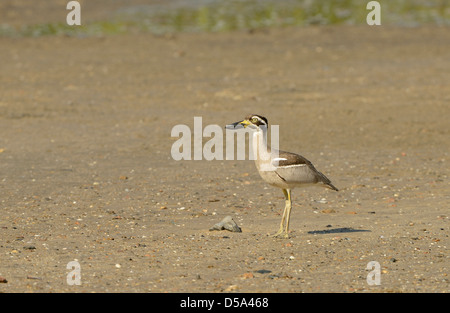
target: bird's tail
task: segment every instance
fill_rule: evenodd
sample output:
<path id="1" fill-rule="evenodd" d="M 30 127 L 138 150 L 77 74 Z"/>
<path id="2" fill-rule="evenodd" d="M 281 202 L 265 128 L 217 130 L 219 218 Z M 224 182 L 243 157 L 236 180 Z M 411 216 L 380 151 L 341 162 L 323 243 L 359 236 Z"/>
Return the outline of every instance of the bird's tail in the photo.
<path id="1" fill-rule="evenodd" d="M 328 188 L 337 191 L 339 191 L 331 182 L 323 173 L 319 172 L 318 172 L 320 177 L 320 181 Z"/>

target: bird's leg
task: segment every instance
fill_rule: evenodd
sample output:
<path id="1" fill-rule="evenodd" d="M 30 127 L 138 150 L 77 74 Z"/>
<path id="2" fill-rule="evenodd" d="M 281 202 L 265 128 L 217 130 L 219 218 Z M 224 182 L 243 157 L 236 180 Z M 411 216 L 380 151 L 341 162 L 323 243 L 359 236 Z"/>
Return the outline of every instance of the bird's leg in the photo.
<path id="1" fill-rule="evenodd" d="M 285 198 L 285 206 L 282 217 L 279 230 L 273 235 L 271 236 L 276 237 L 288 237 L 287 231 L 288 227 L 291 204 L 290 195 L 290 190 L 288 189 L 283 189 L 283 191 Z M 285 228 L 285 223 L 287 217 L 287 223 Z M 282 233 L 286 232 L 285 233 L 285 234 Z"/>
<path id="2" fill-rule="evenodd" d="M 274 234 L 273 233 L 272 237 L 277 237 L 283 233 L 284 229 L 284 224 L 286 213 L 286 208 L 285 206 L 281 221 L 279 230 Z"/>
<path id="3" fill-rule="evenodd" d="M 286 200 L 286 209 L 287 207 L 285 226 L 285 230 L 284 237 L 288 238 L 289 237 L 288 232 L 289 228 L 290 214 L 292 205 L 291 196 L 291 190 L 289 189 L 286 190 L 287 195 Z"/>

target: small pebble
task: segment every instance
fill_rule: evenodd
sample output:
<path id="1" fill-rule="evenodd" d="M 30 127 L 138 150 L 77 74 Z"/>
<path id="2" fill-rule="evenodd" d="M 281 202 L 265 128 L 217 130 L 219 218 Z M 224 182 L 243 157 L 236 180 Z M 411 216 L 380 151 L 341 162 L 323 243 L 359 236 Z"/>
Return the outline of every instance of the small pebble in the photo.
<path id="1" fill-rule="evenodd" d="M 234 291 L 238 289 L 238 286 L 236 285 L 231 285 L 229 286 L 223 291 L 227 292 Z"/>
<path id="2" fill-rule="evenodd" d="M 238 226 L 232 218 L 231 216 L 227 216 L 220 222 L 216 224 L 211 228 L 210 227 L 210 231 L 219 230 L 227 230 L 233 232 L 242 232 L 241 228 Z"/>

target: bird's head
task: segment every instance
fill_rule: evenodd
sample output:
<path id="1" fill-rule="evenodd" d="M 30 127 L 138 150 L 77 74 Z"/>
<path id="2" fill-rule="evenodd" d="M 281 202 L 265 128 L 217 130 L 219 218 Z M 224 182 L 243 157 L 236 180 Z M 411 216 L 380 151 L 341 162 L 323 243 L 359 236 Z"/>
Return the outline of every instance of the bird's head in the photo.
<path id="1" fill-rule="evenodd" d="M 233 129 L 244 128 L 248 127 L 251 129 L 255 129 L 255 130 L 263 128 L 267 129 L 268 125 L 268 122 L 266 118 L 260 115 L 255 114 L 251 114 L 247 116 L 246 116 L 244 120 L 233 123 L 226 126 L 227 129 Z"/>

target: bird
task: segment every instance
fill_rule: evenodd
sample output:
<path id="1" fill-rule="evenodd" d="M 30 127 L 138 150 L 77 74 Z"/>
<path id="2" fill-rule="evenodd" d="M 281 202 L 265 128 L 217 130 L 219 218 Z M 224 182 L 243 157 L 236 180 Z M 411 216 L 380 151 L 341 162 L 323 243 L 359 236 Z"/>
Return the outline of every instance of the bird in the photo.
<path id="1" fill-rule="evenodd" d="M 306 158 L 298 154 L 284 151 L 273 148 L 267 145 L 267 138 L 268 122 L 267 118 L 257 114 L 249 114 L 242 120 L 228 125 L 224 128 L 234 130 L 247 127 L 253 131 L 252 151 L 257 169 L 262 179 L 270 185 L 277 187 L 282 189 L 285 199 L 285 205 L 279 229 L 273 236 L 279 238 L 289 238 L 289 222 L 292 205 L 291 190 L 295 188 L 315 185 L 320 186 L 336 191 L 339 191 L 326 176 L 315 168 L 313 164 Z"/>

